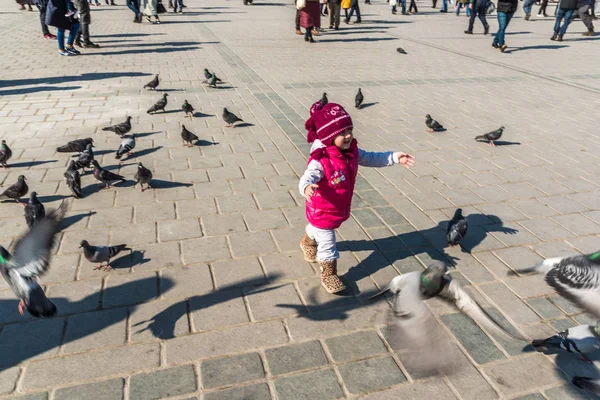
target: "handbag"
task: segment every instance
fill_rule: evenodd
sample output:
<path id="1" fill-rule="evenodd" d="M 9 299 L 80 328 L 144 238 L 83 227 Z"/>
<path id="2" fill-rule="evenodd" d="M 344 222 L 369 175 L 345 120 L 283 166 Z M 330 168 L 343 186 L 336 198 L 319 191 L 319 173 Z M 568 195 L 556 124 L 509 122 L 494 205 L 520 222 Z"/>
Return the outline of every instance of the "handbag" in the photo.
<path id="1" fill-rule="evenodd" d="M 163 4 L 162 5 L 162 1 L 158 1 L 157 4 L 157 14 L 162 14 L 167 12 L 167 11 Z"/>
<path id="2" fill-rule="evenodd" d="M 496 6 L 493 1 L 489 0 L 486 9 L 486 14 L 492 14 L 495 10 L 496 12 Z"/>
<path id="3" fill-rule="evenodd" d="M 296 6 L 297 10 L 300 10 L 306 7 L 306 0 L 297 0 L 296 2 Z"/>

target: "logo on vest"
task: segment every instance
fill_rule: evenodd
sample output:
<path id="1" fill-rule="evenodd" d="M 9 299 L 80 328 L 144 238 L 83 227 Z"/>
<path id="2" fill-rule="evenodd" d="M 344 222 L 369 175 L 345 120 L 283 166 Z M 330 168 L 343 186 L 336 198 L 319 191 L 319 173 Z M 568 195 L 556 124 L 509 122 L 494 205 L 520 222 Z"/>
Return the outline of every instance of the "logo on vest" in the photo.
<path id="1" fill-rule="evenodd" d="M 346 180 L 345 176 L 342 171 L 335 171 L 329 181 L 332 186 L 338 185 L 338 184 Z"/>

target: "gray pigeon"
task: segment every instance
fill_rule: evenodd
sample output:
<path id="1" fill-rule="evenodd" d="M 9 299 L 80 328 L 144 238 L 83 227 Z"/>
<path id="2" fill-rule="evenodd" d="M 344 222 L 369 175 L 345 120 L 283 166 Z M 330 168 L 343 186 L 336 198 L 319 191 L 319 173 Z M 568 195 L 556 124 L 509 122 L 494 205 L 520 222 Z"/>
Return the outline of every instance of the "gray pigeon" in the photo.
<path id="1" fill-rule="evenodd" d="M 426 125 L 430 130 L 432 132 L 437 132 L 444 131 L 445 129 L 439 122 L 433 119 L 432 118 L 428 113 L 426 116 Z"/>
<path id="2" fill-rule="evenodd" d="M 67 204 L 64 200 L 57 210 L 53 210 L 45 217 L 37 221 L 31 230 L 16 241 L 12 256 L 4 247 L 0 246 L 0 272 L 15 294 L 21 300 L 17 308 L 22 315 L 24 306 L 32 316 L 39 318 L 51 317 L 56 314 L 57 308 L 46 296 L 43 290 L 37 282 L 37 278 L 45 274 L 49 268 L 55 237 L 59 231 L 61 222 L 66 212 Z"/>
<path id="3" fill-rule="evenodd" d="M 151 171 L 143 166 L 141 162 L 139 162 L 138 165 L 138 169 L 134 177 L 136 184 L 140 183 L 140 191 L 143 193 L 144 189 L 143 185 L 146 184 L 148 189 L 149 187 L 150 189 L 150 180 L 151 182 L 153 176 Z"/>
<path id="4" fill-rule="evenodd" d="M 320 108 L 323 108 L 327 103 L 328 105 L 328 99 L 327 94 L 328 93 L 324 92 L 321 99 L 320 98 L 321 106 Z"/>
<path id="5" fill-rule="evenodd" d="M 359 87 L 358 92 L 355 97 L 355 106 L 356 108 L 360 108 L 364 100 L 364 97 L 362 93 L 361 88 L 360 89 Z"/>
<path id="6" fill-rule="evenodd" d="M 217 88 L 217 83 L 221 81 L 215 76 L 217 75 L 212 74 L 210 78 L 205 81 L 207 84 L 208 82 L 208 86 L 213 88 Z"/>
<path id="7" fill-rule="evenodd" d="M 102 128 L 103 131 L 110 131 L 115 133 L 122 137 L 126 134 L 129 133 L 132 128 L 131 122 L 132 118 L 131 116 L 128 116 L 124 122 L 115 125 Z"/>
<path id="8" fill-rule="evenodd" d="M 92 163 L 95 168 L 93 174 L 96 179 L 106 185 L 105 188 L 106 189 L 110 188 L 111 184 L 118 181 L 125 182 L 125 177 L 113 173 L 101 167 L 97 161 L 93 159 Z"/>
<path id="9" fill-rule="evenodd" d="M 239 122 L 237 121 L 243 122 L 243 120 L 238 117 L 234 114 L 228 111 L 226 107 L 225 109 L 224 107 L 222 117 L 224 121 L 229 125 L 226 126 L 230 127 L 234 126 L 235 122 Z"/>
<path id="10" fill-rule="evenodd" d="M 65 153 L 66 152 L 76 152 L 80 153 L 84 151 L 88 144 L 92 144 L 93 148 L 93 138 L 86 138 L 84 139 L 79 139 L 71 141 L 64 145 L 57 148 L 56 151 Z"/>
<path id="11" fill-rule="evenodd" d="M 194 109 L 192 105 L 187 102 L 189 101 L 185 100 L 184 99 L 184 104 L 182 105 L 182 109 L 185 113 L 187 118 L 187 116 L 189 116 L 191 120 L 192 118 L 194 113 Z"/>
<path id="12" fill-rule="evenodd" d="M 222 80 L 218 78 L 214 72 L 212 73 L 210 73 L 208 69 L 205 68 L 204 71 L 204 75 L 206 79 L 207 80 L 214 77 L 214 78 L 216 81 L 217 82 L 222 82 Z"/>
<path id="13" fill-rule="evenodd" d="M 8 160 L 12 157 L 12 151 L 8 146 L 6 143 L 6 140 L 2 140 L 0 148 L 0 165 L 2 165 L 4 169 L 5 169 L 9 168 L 7 164 Z"/>
<path id="14" fill-rule="evenodd" d="M 38 200 L 36 192 L 32 192 L 28 202 L 24 209 L 26 222 L 29 228 L 33 228 L 35 222 L 44 218 L 45 216 L 45 208 L 43 204 Z"/>
<path id="15" fill-rule="evenodd" d="M 20 198 L 26 195 L 29 189 L 26 183 L 26 178 L 22 175 L 20 175 L 17 182 L 8 187 L 1 195 L 0 193 L 0 199 L 6 198 L 13 199 L 19 203 L 24 206 L 24 204 L 20 202 Z"/>
<path id="16" fill-rule="evenodd" d="M 168 93 L 164 93 L 162 98 L 155 103 L 151 108 L 147 110 L 147 113 L 152 114 L 150 113 L 155 113 L 159 110 L 161 110 L 165 113 L 165 108 L 168 102 L 167 101 Z"/>
<path id="17" fill-rule="evenodd" d="M 462 209 L 458 208 L 455 213 L 452 219 L 449 223 L 447 229 L 447 240 L 450 247 L 457 245 L 459 241 L 463 239 L 466 235 L 468 227 L 468 223 L 466 219 L 462 215 Z"/>
<path id="18" fill-rule="evenodd" d="M 89 244 L 85 239 L 80 242 L 80 248 L 83 248 L 83 252 L 86 259 L 91 262 L 101 262 L 94 270 L 102 269 L 104 262 L 108 263 L 104 267 L 105 271 L 112 267 L 110 265 L 110 259 L 112 258 L 124 250 L 128 250 L 131 252 L 132 248 L 128 248 L 126 244 L 122 244 L 114 246 L 93 246 Z"/>
<path id="19" fill-rule="evenodd" d="M 198 138 L 195 134 L 190 131 L 186 129 L 185 125 L 182 125 L 182 127 L 181 136 L 184 142 L 184 146 L 189 147 L 193 147 L 193 143 L 191 142 L 194 142 L 198 140 Z"/>
<path id="20" fill-rule="evenodd" d="M 75 165 L 76 161 L 72 160 L 69 166 L 63 175 L 65 179 L 66 184 L 71 190 L 75 198 L 82 198 L 81 180 L 79 172 Z"/>
<path id="21" fill-rule="evenodd" d="M 74 160 L 74 168 L 78 170 L 81 169 L 85 170 L 87 168 L 91 168 L 92 162 L 94 159 L 94 154 L 92 148 L 92 144 L 88 144 L 86 148 L 83 152 L 79 154 L 77 160 Z"/>
<path id="22" fill-rule="evenodd" d="M 475 140 L 480 141 L 488 141 L 490 145 L 491 146 L 495 146 L 495 141 L 499 139 L 502 135 L 503 131 L 506 127 L 502 126 L 500 128 L 494 131 L 475 137 Z"/>
<path id="23" fill-rule="evenodd" d="M 144 88 L 148 88 L 152 90 L 154 90 L 158 87 L 159 83 L 159 74 L 156 74 L 154 78 L 149 82 L 142 87 Z"/>
<path id="24" fill-rule="evenodd" d="M 570 328 L 546 339 L 538 340 L 533 340 L 532 344 L 536 351 L 541 352 L 546 352 L 550 350 L 564 350 L 571 353 L 577 353 L 582 361 L 593 363 L 585 354 L 595 351 L 600 349 L 600 321 L 595 326 L 589 325 L 581 325 Z"/>
<path id="25" fill-rule="evenodd" d="M 115 158 L 117 159 L 121 159 L 126 152 L 128 156 L 131 157 L 131 150 L 135 148 L 136 143 L 135 138 L 135 134 L 132 134 L 125 138 L 121 143 L 118 150 L 117 150 Z"/>

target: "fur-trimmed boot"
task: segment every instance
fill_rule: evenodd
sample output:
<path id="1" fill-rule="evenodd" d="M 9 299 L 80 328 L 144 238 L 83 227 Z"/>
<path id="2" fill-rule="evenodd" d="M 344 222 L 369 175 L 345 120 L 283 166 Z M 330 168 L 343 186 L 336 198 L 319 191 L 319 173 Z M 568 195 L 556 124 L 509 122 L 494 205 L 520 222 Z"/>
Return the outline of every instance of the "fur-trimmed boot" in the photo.
<path id="1" fill-rule="evenodd" d="M 339 292 L 346 288 L 342 281 L 337 275 L 337 260 L 333 260 L 331 261 L 319 261 L 321 274 L 321 283 L 327 292 L 331 294 Z"/>
<path id="2" fill-rule="evenodd" d="M 310 239 L 305 232 L 304 235 L 300 243 L 300 247 L 302 250 L 304 258 L 307 262 L 314 263 L 316 262 L 317 248 L 317 243 L 314 239 Z"/>

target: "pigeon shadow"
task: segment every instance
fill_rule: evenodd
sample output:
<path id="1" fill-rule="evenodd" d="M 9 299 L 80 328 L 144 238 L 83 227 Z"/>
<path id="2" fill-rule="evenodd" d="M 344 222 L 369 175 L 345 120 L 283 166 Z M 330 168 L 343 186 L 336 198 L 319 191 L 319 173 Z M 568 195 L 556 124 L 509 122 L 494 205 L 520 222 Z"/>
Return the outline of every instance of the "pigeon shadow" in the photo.
<path id="1" fill-rule="evenodd" d="M 563 376 L 566 382 L 569 382 L 570 395 L 568 399 L 589 399 L 589 392 L 579 389 L 574 385 L 570 384 L 572 378 L 578 376 L 582 376 L 587 378 L 596 380 L 600 379 L 600 371 L 598 367 L 598 361 L 600 361 L 600 352 L 596 351 L 585 355 L 594 363 L 591 364 L 580 360 L 576 354 L 561 350 L 557 352 L 551 351 L 545 354 L 556 354 L 555 363 L 558 375 Z M 599 398 L 597 395 L 592 398 Z"/>
<path id="2" fill-rule="evenodd" d="M 106 154 L 113 153 L 116 151 L 114 150 L 93 150 L 94 156 L 98 155 L 102 155 Z M 78 157 L 79 155 L 80 154 L 76 154 L 71 157 Z"/>
<path id="3" fill-rule="evenodd" d="M 140 138 L 150 136 L 154 134 L 157 134 L 162 132 L 160 131 L 156 131 L 154 132 L 138 133 L 136 134 L 136 138 Z"/>
<path id="4" fill-rule="evenodd" d="M 156 179 L 152 179 L 151 187 L 154 189 L 169 189 L 181 187 L 189 187 L 193 186 L 191 183 L 173 182 L 162 180 Z"/>
<path id="5" fill-rule="evenodd" d="M 398 40 L 398 38 L 390 38 L 387 37 L 383 38 L 359 38 L 337 39 L 320 39 L 319 42 L 368 42 L 383 41 Z"/>
<path id="6" fill-rule="evenodd" d="M 157 146 L 157 147 L 145 149 L 143 150 L 137 151 L 130 156 L 129 155 L 128 159 L 139 158 L 149 154 L 151 154 L 163 148 L 163 146 Z"/>
<path id="7" fill-rule="evenodd" d="M 69 216 L 64 218 L 61 224 L 61 228 L 64 229 L 68 228 L 73 225 L 87 217 L 89 217 L 97 213 L 95 211 L 91 211 L 87 213 L 83 213 Z"/>
<path id="8" fill-rule="evenodd" d="M 37 86 L 39 87 L 25 88 L 6 90 L 0 90 L 0 96 L 18 95 L 34 93 L 39 92 L 53 91 L 68 90 L 73 90 L 80 89 L 82 86 L 67 86 L 63 87 L 49 86 Z M 2 86 L 4 82 L 0 81 L 0 86 Z"/>
<path id="9" fill-rule="evenodd" d="M 194 118 L 214 117 L 216 115 L 212 114 L 205 114 L 201 112 L 195 112 L 193 115 Z"/>
<path id="10" fill-rule="evenodd" d="M 207 140 L 201 139 L 200 139 L 196 141 L 197 142 L 193 145 L 202 147 L 216 145 L 220 143 L 218 142 L 212 142 Z"/>
<path id="11" fill-rule="evenodd" d="M 521 143 L 519 142 L 501 141 L 494 141 L 494 143 L 496 147 L 503 146 L 517 145 L 521 145 Z M 477 140 L 477 142 L 482 143 L 487 143 L 487 141 L 483 140 Z"/>
<path id="12" fill-rule="evenodd" d="M 31 167 L 48 163 L 53 163 L 59 161 L 57 160 L 41 160 L 37 161 L 32 161 L 10 164 L 10 167 L 14 167 L 16 168 L 23 167 Z"/>
<path id="13" fill-rule="evenodd" d="M 38 196 L 38 200 L 43 203 L 52 202 L 62 200 L 68 198 L 72 197 L 71 196 L 59 195 L 52 195 L 48 196 Z"/>
<path id="14" fill-rule="evenodd" d="M 157 89 L 153 91 L 160 92 L 182 92 L 186 90 L 184 89 Z"/>
<path id="15" fill-rule="evenodd" d="M 507 53 L 512 53 L 525 50 L 539 50 L 537 49 L 546 50 L 556 50 L 562 48 L 569 47 L 571 46 L 565 45 L 539 45 L 535 46 L 527 46 L 514 48 L 504 52 Z"/>
<path id="16" fill-rule="evenodd" d="M 369 103 L 365 103 L 360 106 L 359 109 L 362 109 L 370 107 L 374 105 L 376 105 L 380 103 L 378 102 L 373 102 Z"/>
<path id="17" fill-rule="evenodd" d="M 118 164 L 107 166 L 106 166 L 101 167 L 103 168 L 110 171 L 133 165 L 135 165 L 135 163 L 130 163 L 126 164 Z"/>
<path id="18" fill-rule="evenodd" d="M 82 189 L 82 197 L 84 198 L 94 194 L 102 191 L 105 190 L 103 184 L 99 182 L 98 182 L 91 184 L 83 188 Z"/>
<path id="19" fill-rule="evenodd" d="M 33 319 L 26 313 L 21 317 L 17 310 L 18 300 L 0 300 L 0 324 L 11 323 L 4 326 L 0 336 L 0 372 L 42 354 L 55 353 L 61 345 L 68 354 L 72 351 L 69 344 L 75 342 L 120 323 L 126 324 L 129 312 L 136 310 L 137 306 L 160 297 L 159 286 L 163 295 L 175 286 L 174 280 L 160 276 L 160 286 L 157 277 L 149 277 L 115 286 L 109 286 L 99 292 L 92 293 L 75 302 L 63 297 L 55 298 L 50 290 L 49 298 L 57 307 L 59 314 L 57 318 L 43 319 Z M 81 323 L 70 324 L 65 330 L 66 319 L 60 316 L 71 316 L 72 321 L 84 319 Z M 40 337 L 44 340 L 32 340 L 32 337 Z"/>
<path id="20" fill-rule="evenodd" d="M 90 81 L 115 78 L 128 77 L 137 77 L 150 75 L 151 74 L 136 72 L 106 72 L 102 73 L 85 73 L 78 75 L 72 75 L 40 78 L 11 80 L 0 80 L 0 87 L 5 87 L 27 85 L 50 84 L 72 83 L 74 81 Z M 78 86 L 74 86 L 70 87 L 64 87 L 54 90 L 67 90 L 81 88 Z M 49 90 L 46 87 L 41 87 L 37 89 Z M 4 94 L 1 91 L 0 94 Z"/>
<path id="21" fill-rule="evenodd" d="M 145 257 L 145 251 L 134 250 L 129 254 L 124 254 L 120 257 L 110 262 L 111 267 L 116 270 L 119 269 L 126 269 L 149 262 L 151 259 Z"/>
<path id="22" fill-rule="evenodd" d="M 252 123 L 246 122 L 244 122 L 233 126 L 233 128 L 238 128 L 249 127 L 256 126 Z"/>

